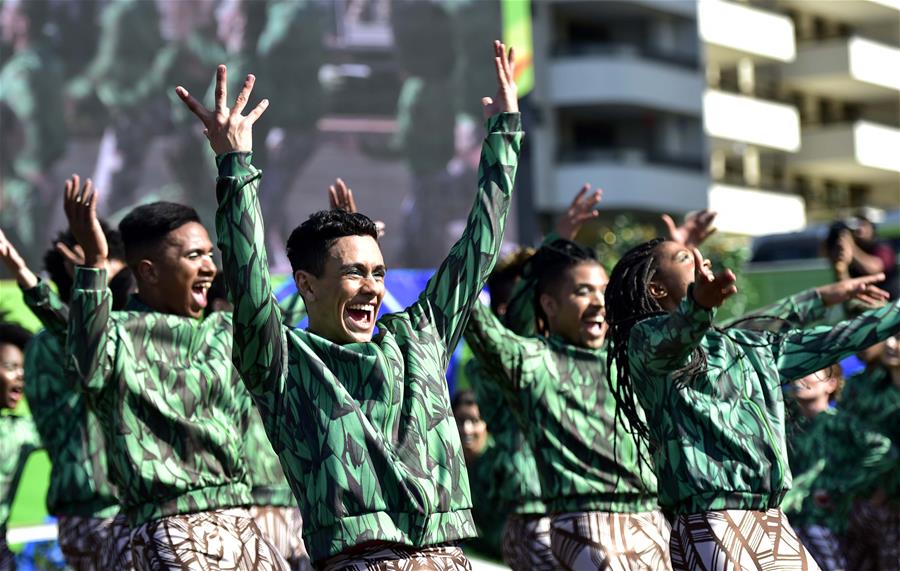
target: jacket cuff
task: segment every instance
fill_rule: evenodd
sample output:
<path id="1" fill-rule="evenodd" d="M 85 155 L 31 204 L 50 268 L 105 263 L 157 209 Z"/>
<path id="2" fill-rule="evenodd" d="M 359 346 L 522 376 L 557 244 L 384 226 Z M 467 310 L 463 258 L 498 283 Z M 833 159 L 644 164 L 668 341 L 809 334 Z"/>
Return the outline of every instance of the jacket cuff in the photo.
<path id="1" fill-rule="evenodd" d="M 486 130 L 488 134 L 497 133 L 514 133 L 522 131 L 521 117 L 521 113 L 499 113 L 488 118 L 486 122 Z"/>
<path id="2" fill-rule="evenodd" d="M 90 290 L 106 290 L 108 281 L 107 278 L 107 270 L 83 266 L 77 266 L 75 272 L 74 284 L 73 289 Z"/>
<path id="3" fill-rule="evenodd" d="M 221 178 L 242 178 L 260 173 L 252 164 L 252 152 L 231 152 L 216 156 L 216 162 L 218 170 L 218 176 Z"/>

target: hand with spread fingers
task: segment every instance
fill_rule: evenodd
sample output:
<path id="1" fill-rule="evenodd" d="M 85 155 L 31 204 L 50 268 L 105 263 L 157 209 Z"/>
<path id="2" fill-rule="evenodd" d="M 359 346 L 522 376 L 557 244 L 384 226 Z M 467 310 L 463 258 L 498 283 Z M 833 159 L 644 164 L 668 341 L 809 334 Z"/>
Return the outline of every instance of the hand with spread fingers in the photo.
<path id="1" fill-rule="evenodd" d="M 24 289 L 29 289 L 37 285 L 39 281 L 37 277 L 28 267 L 24 260 L 13 245 L 7 238 L 1 229 L 0 231 L 0 261 L 15 278 L 20 287 Z"/>
<path id="2" fill-rule="evenodd" d="M 329 186 L 329 207 L 333 210 L 340 209 L 350 213 L 357 213 L 358 211 L 352 191 L 341 178 L 337 178 L 334 185 Z M 386 226 L 383 221 L 375 220 L 374 225 L 375 223 L 378 239 L 384 235 Z"/>
<path id="3" fill-rule="evenodd" d="M 204 126 L 204 132 L 217 156 L 232 152 L 252 152 L 252 127 L 268 107 L 269 103 L 267 99 L 263 99 L 245 117 L 242 113 L 247 105 L 255 82 L 255 76 L 248 75 L 232 107 L 227 107 L 227 69 L 225 65 L 219 65 L 216 72 L 215 106 L 213 110 L 207 109 L 182 86 L 176 87 L 176 93 L 189 109 L 200 119 Z"/>
<path id="4" fill-rule="evenodd" d="M 689 214 L 685 219 L 684 224 L 677 226 L 671 216 L 664 214 L 661 217 L 667 228 L 670 240 L 689 248 L 694 248 L 699 246 L 710 236 L 717 231 L 712 225 L 718 213 L 704 209 L 698 212 Z"/>
<path id="5" fill-rule="evenodd" d="M 721 306 L 725 300 L 737 292 L 736 281 L 736 276 L 729 268 L 717 274 L 713 274 L 712 270 L 706 265 L 698 249 L 692 248 L 695 265 L 695 280 L 693 286 L 693 300 L 704 308 L 709 309 Z"/>
<path id="6" fill-rule="evenodd" d="M 515 82 L 515 50 L 511 46 L 507 52 L 505 44 L 499 41 L 494 41 L 494 61 L 498 87 L 497 92 L 493 98 L 489 97 L 482 98 L 483 111 L 485 119 L 500 113 L 519 113 L 517 90 L 517 86 Z"/>
<path id="7" fill-rule="evenodd" d="M 599 212 L 595 209 L 602 199 L 602 189 L 597 189 L 589 194 L 591 187 L 590 183 L 585 183 L 576 195 L 565 214 L 558 220 L 556 228 L 556 233 L 562 238 L 570 240 L 574 240 L 585 221 L 598 217 Z"/>
<path id="8" fill-rule="evenodd" d="M 69 223 L 69 227 L 83 251 L 82 265 L 97 268 L 106 268 L 109 252 L 106 238 L 96 213 L 98 193 L 89 178 L 82 187 L 80 183 L 80 177 L 74 173 L 65 183 L 64 209 Z M 65 254 L 66 250 L 59 250 Z"/>
<path id="9" fill-rule="evenodd" d="M 872 275 L 849 279 L 845 279 L 816 289 L 826 307 L 854 300 L 873 307 L 879 307 L 890 299 L 889 293 L 873 285 L 885 281 L 885 274 L 881 273 Z"/>
<path id="10" fill-rule="evenodd" d="M 358 212 L 353 195 L 351 190 L 342 179 L 337 178 L 334 185 L 329 186 L 329 205 L 332 210 L 341 209 L 350 213 L 354 213 Z"/>

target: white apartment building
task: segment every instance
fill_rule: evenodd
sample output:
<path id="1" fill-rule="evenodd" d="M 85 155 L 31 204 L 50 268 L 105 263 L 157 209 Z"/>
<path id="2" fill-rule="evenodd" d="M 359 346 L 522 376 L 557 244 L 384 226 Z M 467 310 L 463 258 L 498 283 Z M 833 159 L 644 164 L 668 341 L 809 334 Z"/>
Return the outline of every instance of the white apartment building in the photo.
<path id="1" fill-rule="evenodd" d="M 684 212 L 709 206 L 721 213 L 716 225 L 724 231 L 753 235 L 796 230 L 839 209 L 865 205 L 887 208 L 900 208 L 900 0 L 775 0 L 742 2 L 723 0 L 646 0 L 612 1 L 539 0 L 534 3 L 535 99 L 538 125 L 534 126 L 535 207 L 546 214 L 561 211 L 581 184 L 588 181 L 605 189 L 603 211 Z"/>

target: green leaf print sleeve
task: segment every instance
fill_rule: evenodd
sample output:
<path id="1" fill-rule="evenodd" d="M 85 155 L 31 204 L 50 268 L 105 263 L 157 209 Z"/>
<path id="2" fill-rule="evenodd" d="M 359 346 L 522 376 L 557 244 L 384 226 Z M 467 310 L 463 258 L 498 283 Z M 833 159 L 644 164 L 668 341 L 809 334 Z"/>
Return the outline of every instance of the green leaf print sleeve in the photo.
<path id="1" fill-rule="evenodd" d="M 827 308 L 816 289 L 811 289 L 779 300 L 773 303 L 757 309 L 736 320 L 729 322 L 725 327 L 735 327 L 743 329 L 779 331 L 789 328 L 805 328 L 824 318 L 826 314 Z"/>
<path id="2" fill-rule="evenodd" d="M 523 136 L 519 113 L 501 113 L 490 118 L 487 123 L 487 135 L 483 143 L 479 171 L 479 188 L 463 234 L 427 285 L 417 302 L 408 309 L 413 312 L 422 311 L 436 329 L 449 353 L 456 345 L 463 331 L 467 317 L 498 257 L 503 235 Z"/>
<path id="3" fill-rule="evenodd" d="M 283 327 L 282 312 L 274 297 L 264 242 L 264 228 L 257 193 L 262 173 L 251 164 L 250 153 L 230 153 L 216 158 L 218 166 L 216 227 L 227 287 L 233 298 L 234 305 L 233 316 L 234 332 L 233 361 L 249 390 L 255 394 L 266 393 L 270 399 L 282 392 L 286 370 L 286 339 Z"/>
<path id="4" fill-rule="evenodd" d="M 516 335 L 506 328 L 487 306 L 477 302 L 473 307 L 465 333 L 465 339 L 479 363 L 488 373 L 487 377 L 502 384 L 504 388 L 515 389 L 519 378 L 515 371 L 521 370 L 523 352 L 526 348 L 527 340 Z"/>
<path id="5" fill-rule="evenodd" d="M 777 335 L 773 337 L 775 360 L 782 382 L 789 382 L 827 367 L 843 358 L 884 340 L 900 331 L 900 301 L 896 301 L 880 308 L 868 311 L 853 319 L 843 321 L 833 326 L 821 326 L 805 330 L 797 329 L 790 330 L 783 335 Z"/>
<path id="6" fill-rule="evenodd" d="M 66 334 L 69 311 L 68 307 L 48 285 L 42 279 L 36 286 L 23 290 L 23 297 L 26 304 L 31 311 L 41 322 L 44 327 L 55 337 L 62 340 Z"/>
<path id="7" fill-rule="evenodd" d="M 90 391 L 103 389 L 113 365 L 109 345 L 112 295 L 107 286 L 107 270 L 78 266 L 76 270 L 70 305 L 70 314 L 68 324 L 68 334 L 65 342 L 67 366 L 75 373 L 81 385 Z"/>
<path id="8" fill-rule="evenodd" d="M 712 325 L 715 311 L 704 308 L 693 301 L 693 286 L 690 285 L 686 297 L 675 310 L 667 314 L 641 321 L 633 327 L 629 342 L 629 354 L 632 366 L 657 374 L 665 375 L 684 365 Z"/>
<path id="9" fill-rule="evenodd" d="M 853 469 L 843 470 L 841 479 L 828 486 L 829 491 L 845 494 L 855 494 L 874 486 L 898 463 L 898 450 L 885 435 L 866 429 L 861 422 L 851 415 L 847 414 L 839 414 L 841 418 L 845 420 L 846 426 L 842 432 L 848 441 L 848 452 L 845 458 L 849 461 L 842 463 L 852 465 Z"/>

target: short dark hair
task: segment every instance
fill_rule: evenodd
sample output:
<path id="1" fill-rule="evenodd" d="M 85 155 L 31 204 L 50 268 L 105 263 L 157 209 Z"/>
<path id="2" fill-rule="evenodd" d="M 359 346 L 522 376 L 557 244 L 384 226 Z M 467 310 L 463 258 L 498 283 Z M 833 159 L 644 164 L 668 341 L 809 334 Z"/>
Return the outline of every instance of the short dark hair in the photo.
<path id="1" fill-rule="evenodd" d="M 26 346 L 32 337 L 32 333 L 20 325 L 10 322 L 0 321 L 0 344 L 9 344 L 17 347 L 24 352 Z"/>
<path id="2" fill-rule="evenodd" d="M 347 236 L 369 236 L 377 241 L 378 235 L 375 223 L 365 215 L 358 213 L 350 213 L 341 209 L 319 211 L 313 214 L 305 221 L 293 230 L 287 242 L 287 254 L 293 273 L 302 270 L 321 277 L 326 262 L 328 251 L 337 239 Z"/>
<path id="3" fill-rule="evenodd" d="M 77 246 L 77 241 L 71 231 L 67 229 L 57 234 L 50 247 L 45 253 L 43 259 L 44 267 L 50 278 L 57 287 L 58 294 L 63 301 L 69 303 L 73 281 L 66 270 L 65 257 L 55 248 L 55 244 L 62 243 L 70 248 Z M 108 243 L 110 259 L 125 260 L 125 249 L 121 234 L 118 230 L 112 229 L 105 220 L 101 219 L 100 224 Z"/>
<path id="4" fill-rule="evenodd" d="M 499 307 L 510 302 L 516 283 L 521 277 L 524 266 L 535 252 L 533 248 L 521 247 L 498 262 L 495 268 L 488 278 L 487 287 L 490 294 L 490 307 L 496 314 Z"/>
<path id="5" fill-rule="evenodd" d="M 160 201 L 136 207 L 129 212 L 118 225 L 124 245 L 125 254 L 127 263 L 132 264 L 138 261 L 147 254 L 148 250 L 156 249 L 169 233 L 191 222 L 201 223 L 199 216 L 194 208 L 181 204 L 171 202 Z"/>
<path id="6" fill-rule="evenodd" d="M 468 389 L 464 389 L 455 394 L 452 400 L 451 407 L 454 413 L 461 407 L 472 406 L 477 406 L 477 402 L 474 391 Z"/>

